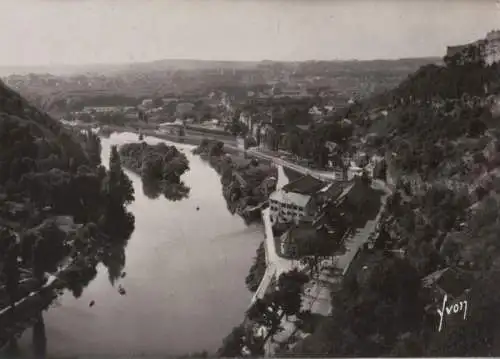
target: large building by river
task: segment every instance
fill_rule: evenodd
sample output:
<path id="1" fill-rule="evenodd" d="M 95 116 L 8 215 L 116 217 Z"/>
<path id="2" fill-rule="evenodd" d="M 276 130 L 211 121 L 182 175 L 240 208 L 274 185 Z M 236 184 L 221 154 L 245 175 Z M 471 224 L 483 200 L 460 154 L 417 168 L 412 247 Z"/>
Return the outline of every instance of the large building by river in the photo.
<path id="1" fill-rule="evenodd" d="M 328 184 L 311 176 L 306 175 L 286 185 L 272 193 L 269 198 L 270 206 L 270 215 L 272 223 L 282 223 L 293 222 L 297 223 L 301 220 L 307 218 L 311 218 L 315 216 L 323 203 L 340 195 L 348 183 L 344 182 L 336 182 Z"/>

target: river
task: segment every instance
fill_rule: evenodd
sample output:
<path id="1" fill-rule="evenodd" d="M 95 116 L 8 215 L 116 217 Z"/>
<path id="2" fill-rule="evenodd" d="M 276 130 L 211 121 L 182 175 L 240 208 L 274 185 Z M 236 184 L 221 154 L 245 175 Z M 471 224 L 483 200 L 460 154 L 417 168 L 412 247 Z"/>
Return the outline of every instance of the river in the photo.
<path id="1" fill-rule="evenodd" d="M 140 177 L 127 171 L 135 189 L 135 200 L 128 208 L 135 216 L 135 229 L 126 248 L 126 276 L 113 286 L 109 282 L 107 270 L 101 265 L 97 276 L 77 300 L 68 292 L 60 298 L 59 305 L 44 314 L 47 340 L 47 353 L 49 357 L 97 355 L 126 356 L 135 354 L 156 355 L 180 355 L 204 350 L 214 352 L 231 329 L 240 323 L 252 297 L 244 283 L 258 246 L 263 239 L 263 229 L 260 224 L 247 226 L 239 216 L 230 214 L 223 197 L 219 175 L 208 164 L 192 154 L 190 145 L 175 144 L 189 159 L 190 169 L 181 179 L 191 188 L 189 198 L 176 202 L 169 201 L 162 196 L 154 200 L 144 196 Z M 137 141 L 137 135 L 129 133 L 114 134 L 102 140 L 102 161 L 107 166 L 111 146 Z M 20 342 L 21 349 L 28 355 L 32 335 L 28 330 Z M 117 288 L 118 283 L 126 289 L 126 295 L 119 295 Z M 152 144 L 161 141 L 147 136 L 144 141 Z M 95 305 L 89 306 L 90 301 L 95 301 Z"/>

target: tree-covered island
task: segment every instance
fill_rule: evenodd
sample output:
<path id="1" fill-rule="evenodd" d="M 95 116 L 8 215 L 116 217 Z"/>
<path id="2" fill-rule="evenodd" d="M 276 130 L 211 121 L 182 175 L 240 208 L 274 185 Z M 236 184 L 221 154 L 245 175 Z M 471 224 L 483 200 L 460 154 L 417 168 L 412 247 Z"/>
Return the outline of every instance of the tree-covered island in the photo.
<path id="1" fill-rule="evenodd" d="M 120 155 L 124 166 L 134 172 L 140 175 L 143 183 L 143 188 L 144 194 L 150 198 L 157 198 L 161 193 L 168 199 L 175 201 L 185 198 L 189 195 L 189 188 L 181 181 L 181 177 L 185 172 L 189 170 L 189 162 L 185 154 L 181 152 L 174 146 L 169 146 L 164 143 L 160 143 L 155 145 L 150 145 L 145 142 L 126 144 L 120 147 Z"/>

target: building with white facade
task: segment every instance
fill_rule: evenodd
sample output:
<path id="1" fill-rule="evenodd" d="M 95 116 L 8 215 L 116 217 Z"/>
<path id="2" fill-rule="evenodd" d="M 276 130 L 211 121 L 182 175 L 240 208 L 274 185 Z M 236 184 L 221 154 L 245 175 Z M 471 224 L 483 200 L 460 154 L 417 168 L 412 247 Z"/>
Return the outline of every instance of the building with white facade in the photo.
<path id="1" fill-rule="evenodd" d="M 142 107 L 147 108 L 152 108 L 154 104 L 154 101 L 151 99 L 144 99 L 141 104 Z"/>
<path id="2" fill-rule="evenodd" d="M 302 194 L 293 192 L 288 192 L 281 189 L 272 193 L 269 199 L 270 203 L 271 220 L 273 223 L 282 222 L 294 222 L 298 223 L 300 219 L 308 215 L 312 215 L 316 208 L 315 208 L 313 199 L 311 195 Z"/>
<path id="3" fill-rule="evenodd" d="M 295 181 L 291 182 L 280 189 L 272 193 L 269 198 L 270 210 L 270 215 L 272 223 L 284 223 L 293 222 L 297 223 L 303 218 L 307 216 L 313 216 L 316 212 L 318 208 L 317 203 L 316 193 L 324 187 L 324 183 L 310 176 L 304 176 Z"/>

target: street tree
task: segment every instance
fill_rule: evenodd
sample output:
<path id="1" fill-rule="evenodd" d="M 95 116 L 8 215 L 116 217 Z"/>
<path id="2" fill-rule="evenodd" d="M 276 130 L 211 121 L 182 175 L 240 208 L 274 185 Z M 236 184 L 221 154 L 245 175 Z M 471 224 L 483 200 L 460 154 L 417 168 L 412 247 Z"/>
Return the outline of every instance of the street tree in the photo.
<path id="1" fill-rule="evenodd" d="M 302 301 L 303 286 L 309 281 L 309 277 L 305 274 L 295 269 L 291 271 L 281 274 L 278 280 L 278 297 L 280 306 L 286 316 L 296 315 L 300 312 Z"/>

